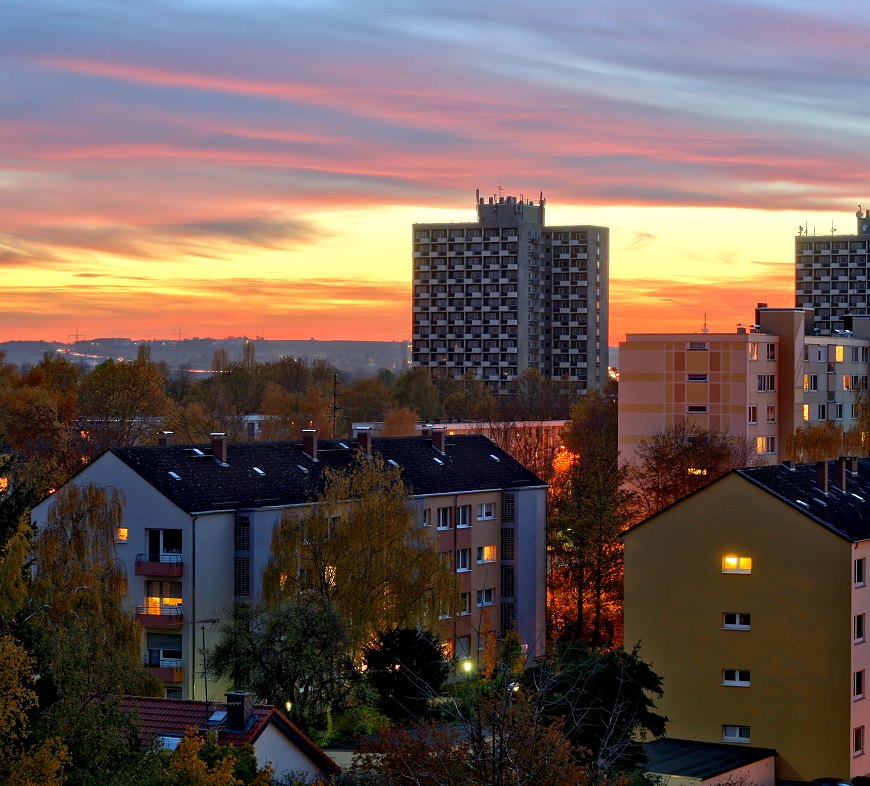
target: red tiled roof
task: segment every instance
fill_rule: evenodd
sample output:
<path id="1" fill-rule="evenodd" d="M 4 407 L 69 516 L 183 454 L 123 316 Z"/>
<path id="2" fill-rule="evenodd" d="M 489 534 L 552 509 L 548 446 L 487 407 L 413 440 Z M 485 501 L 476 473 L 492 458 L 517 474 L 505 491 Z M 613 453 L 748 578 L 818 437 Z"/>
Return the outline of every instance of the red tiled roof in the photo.
<path id="1" fill-rule="evenodd" d="M 254 705 L 252 716 L 245 728 L 241 730 L 230 729 L 224 724 L 208 724 L 208 718 L 216 712 L 227 710 L 227 704 L 220 702 L 210 702 L 152 697 L 124 696 L 119 704 L 122 710 L 138 717 L 138 731 L 143 742 L 148 745 L 158 736 L 182 737 L 189 728 L 218 732 L 217 742 L 221 745 L 239 745 L 247 743 L 253 745 L 268 725 L 273 724 L 320 769 L 326 772 L 337 771 L 337 765 L 294 724 L 272 705 Z"/>

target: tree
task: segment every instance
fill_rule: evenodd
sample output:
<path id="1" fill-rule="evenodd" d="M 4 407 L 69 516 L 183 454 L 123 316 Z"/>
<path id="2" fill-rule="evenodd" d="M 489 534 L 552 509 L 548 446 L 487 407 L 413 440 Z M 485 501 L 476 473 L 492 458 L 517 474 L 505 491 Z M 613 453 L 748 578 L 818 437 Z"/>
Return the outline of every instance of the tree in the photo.
<path id="1" fill-rule="evenodd" d="M 79 390 L 79 412 L 91 455 L 96 455 L 110 448 L 136 445 L 146 441 L 146 437 L 155 431 L 154 419 L 163 415 L 167 405 L 163 377 L 154 363 L 138 361 L 129 363 L 108 360 L 96 367 L 83 381 Z"/>
<path id="2" fill-rule="evenodd" d="M 443 406 L 429 370 L 423 367 L 413 367 L 400 374 L 396 380 L 394 387 L 394 399 L 397 406 L 410 408 L 417 412 L 420 418 L 427 420 L 436 420 L 441 418 L 443 413 Z"/>
<path id="3" fill-rule="evenodd" d="M 123 501 L 120 493 L 95 486 L 68 484 L 58 492 L 43 527 L 33 540 L 34 579 L 31 586 L 26 633 L 32 641 L 41 677 L 38 686 L 42 711 L 37 724 L 44 737 L 58 734 L 69 750 L 72 766 L 71 783 L 97 784 L 105 781 L 130 756 L 135 736 L 131 720 L 118 709 L 118 697 L 125 694 L 158 695 L 163 687 L 143 669 L 141 654 L 141 628 L 124 606 L 127 593 L 126 578 L 116 558 L 114 545 L 117 529 L 122 526 Z"/>
<path id="4" fill-rule="evenodd" d="M 212 732 L 204 735 L 192 730 L 180 741 L 177 749 L 170 756 L 165 771 L 158 781 L 159 786 L 271 786 L 273 771 L 268 763 L 263 769 L 258 769 L 255 752 L 251 745 L 225 746 L 217 744 L 216 733 Z"/>
<path id="5" fill-rule="evenodd" d="M 393 395 L 392 390 L 381 380 L 377 378 L 359 379 L 344 389 L 341 394 L 342 409 L 348 423 L 377 421 L 383 420 L 386 413 L 391 407 Z"/>
<path id="6" fill-rule="evenodd" d="M 386 437 L 397 436 L 414 436 L 417 432 L 417 425 L 419 421 L 419 417 L 416 411 L 409 407 L 405 406 L 398 409 L 391 409 L 385 415 L 382 434 Z"/>
<path id="7" fill-rule="evenodd" d="M 635 507 L 634 517 L 638 520 L 652 515 L 668 505 L 711 482 L 733 468 L 748 466 L 758 460 L 754 447 L 743 438 L 681 421 L 641 441 L 635 451 L 635 461 L 626 468 L 626 482 L 632 493 Z"/>
<path id="8" fill-rule="evenodd" d="M 626 495 L 622 488 L 623 475 L 618 460 L 617 408 L 614 399 L 593 389 L 572 407 L 570 422 L 563 435 L 567 449 L 556 460 L 557 472 L 551 483 L 551 514 L 548 525 L 551 560 L 550 590 L 552 610 L 556 611 L 555 628 L 566 638 L 586 641 L 592 645 L 620 643 L 621 635 L 622 544 L 619 536 L 626 524 Z"/>
<path id="9" fill-rule="evenodd" d="M 266 602 L 273 605 L 304 590 L 314 590 L 333 604 L 348 627 L 350 651 L 356 655 L 376 631 L 434 623 L 439 603 L 455 593 L 455 577 L 449 572 L 429 532 L 420 527 L 399 467 L 387 465 L 380 456 L 366 457 L 361 453 L 346 470 L 324 470 L 322 490 L 304 511 L 286 510 L 273 534 L 270 560 L 264 572 L 263 589 Z"/>
<path id="10" fill-rule="evenodd" d="M 289 709 L 291 717 L 304 727 L 310 728 L 319 712 L 331 707 L 345 695 L 352 671 L 352 663 L 348 655 L 348 638 L 344 623 L 327 598 L 310 590 L 270 606 L 237 604 L 233 608 L 231 622 L 223 628 L 221 638 L 210 658 L 210 666 L 218 677 L 228 677 L 238 687 L 250 690 L 262 701 Z"/>
<path id="11" fill-rule="evenodd" d="M 842 428 L 833 421 L 825 421 L 815 424 L 807 424 L 797 429 L 788 437 L 786 445 L 786 454 L 788 458 L 797 462 L 807 462 L 822 461 L 841 456 L 844 451 L 844 434 Z"/>
<path id="12" fill-rule="evenodd" d="M 366 678 L 379 694 L 379 709 L 390 718 L 399 721 L 418 721 L 427 715 L 427 705 L 432 696 L 438 694 L 448 675 L 449 668 L 439 640 L 431 632 L 415 628 L 396 628 L 379 634 L 374 641 L 365 648 L 363 658 L 366 668 Z"/>

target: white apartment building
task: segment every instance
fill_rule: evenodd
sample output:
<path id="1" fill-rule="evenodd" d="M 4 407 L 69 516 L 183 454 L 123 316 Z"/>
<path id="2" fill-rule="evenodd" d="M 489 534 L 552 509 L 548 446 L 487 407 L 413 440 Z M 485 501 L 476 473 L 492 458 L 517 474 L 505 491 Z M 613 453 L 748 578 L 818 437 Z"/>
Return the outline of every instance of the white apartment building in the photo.
<path id="1" fill-rule="evenodd" d="M 457 379 L 471 372 L 504 392 L 523 370 L 536 367 L 549 377 L 572 382 L 578 392 L 601 386 L 607 380 L 609 231 L 605 226 L 544 226 L 545 202 L 507 196 L 483 198 L 476 192 L 477 222 L 413 224 L 413 365 L 444 369 Z"/>

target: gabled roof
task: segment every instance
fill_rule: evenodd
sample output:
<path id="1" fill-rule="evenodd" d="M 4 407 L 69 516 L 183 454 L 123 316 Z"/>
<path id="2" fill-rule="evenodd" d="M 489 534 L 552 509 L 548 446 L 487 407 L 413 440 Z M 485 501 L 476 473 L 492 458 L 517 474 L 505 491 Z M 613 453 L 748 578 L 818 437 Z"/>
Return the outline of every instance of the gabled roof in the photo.
<path id="1" fill-rule="evenodd" d="M 320 440 L 316 461 L 305 453 L 300 442 L 252 442 L 227 444 L 227 464 L 221 464 L 212 454 L 211 445 L 188 446 L 176 445 L 121 448 L 110 451 L 177 506 L 188 513 L 293 505 L 308 503 L 322 487 L 324 468 L 340 469 L 349 466 L 360 453 L 354 441 Z M 437 450 L 430 439 L 422 437 L 374 438 L 371 451 L 400 466 L 403 479 L 417 495 L 439 494 L 546 486 L 544 482 L 485 437 L 477 434 L 447 437 L 445 454 Z"/>
<path id="2" fill-rule="evenodd" d="M 851 541 L 870 539 L 870 459 L 859 459 L 857 474 L 846 472 L 846 491 L 841 490 L 829 479 L 833 477 L 833 462 L 828 462 L 829 474 L 827 494 L 817 485 L 817 465 L 813 463 L 787 466 L 780 464 L 740 469 L 735 472 L 768 492 L 780 498 L 798 510 L 841 537 Z"/>
<path id="3" fill-rule="evenodd" d="M 738 745 L 732 745 L 721 743 L 712 743 L 666 738 L 644 744 L 644 752 L 647 757 L 646 769 L 655 774 L 667 775 L 704 780 L 727 773 L 777 755 L 775 750 Z"/>
<path id="4" fill-rule="evenodd" d="M 209 724 L 209 718 L 216 712 L 226 711 L 226 703 L 171 699 L 158 697 L 123 696 L 120 703 L 120 709 L 137 717 L 137 729 L 144 744 L 148 745 L 157 737 L 183 737 L 190 728 L 206 731 L 217 731 L 219 745 L 255 744 L 257 740 L 270 724 L 279 729 L 312 763 L 319 771 L 330 772 L 337 770 L 337 765 L 296 726 L 272 705 L 254 705 L 252 718 L 243 730 L 233 730 L 222 724 Z"/>

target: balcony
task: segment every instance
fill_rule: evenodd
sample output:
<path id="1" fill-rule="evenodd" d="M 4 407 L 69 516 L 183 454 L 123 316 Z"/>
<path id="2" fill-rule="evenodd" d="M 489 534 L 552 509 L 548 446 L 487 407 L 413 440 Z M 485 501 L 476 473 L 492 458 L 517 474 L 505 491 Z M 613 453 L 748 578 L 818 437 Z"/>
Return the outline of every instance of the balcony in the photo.
<path id="1" fill-rule="evenodd" d="M 183 628 L 184 621 L 181 605 L 175 606 L 164 606 L 152 603 L 137 608 L 138 621 L 143 627 L 148 628 L 170 630 L 179 630 Z"/>
<path id="2" fill-rule="evenodd" d="M 184 670 L 180 659 L 154 658 L 146 658 L 143 664 L 146 669 L 159 680 L 166 683 L 174 683 L 183 681 L 184 677 Z"/>
<path id="3" fill-rule="evenodd" d="M 151 554 L 145 553 L 136 555 L 135 562 L 135 575 L 158 577 L 181 577 L 183 573 L 183 563 L 181 554 Z"/>

